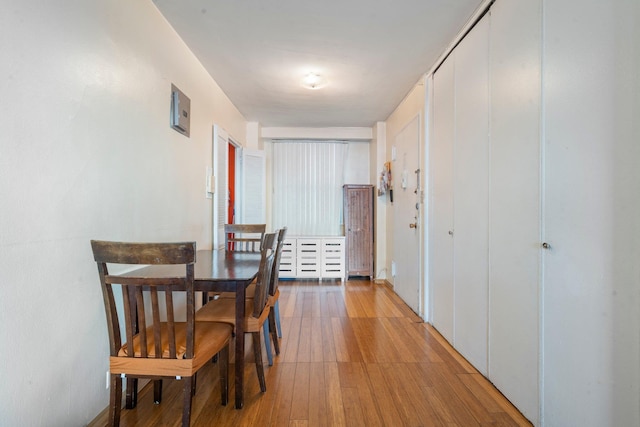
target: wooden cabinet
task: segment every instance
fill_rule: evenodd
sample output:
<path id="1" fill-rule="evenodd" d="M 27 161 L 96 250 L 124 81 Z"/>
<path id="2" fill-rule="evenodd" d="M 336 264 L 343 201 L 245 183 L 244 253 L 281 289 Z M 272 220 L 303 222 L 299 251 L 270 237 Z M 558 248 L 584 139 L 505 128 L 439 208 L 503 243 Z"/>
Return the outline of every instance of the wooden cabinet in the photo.
<path id="1" fill-rule="evenodd" d="M 373 186 L 369 185 L 345 185 L 343 189 L 344 207 L 344 223 L 346 242 L 346 260 L 347 276 L 369 276 L 372 280 L 374 277 L 373 252 L 373 243 L 374 239 L 373 226 Z"/>

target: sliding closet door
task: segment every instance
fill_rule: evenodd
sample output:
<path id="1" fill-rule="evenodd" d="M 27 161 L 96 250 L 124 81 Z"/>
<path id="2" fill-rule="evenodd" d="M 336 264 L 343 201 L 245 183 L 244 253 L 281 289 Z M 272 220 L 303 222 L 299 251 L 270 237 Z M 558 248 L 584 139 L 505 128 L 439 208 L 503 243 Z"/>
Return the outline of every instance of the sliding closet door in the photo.
<path id="1" fill-rule="evenodd" d="M 431 216 L 430 229 L 430 287 L 432 294 L 432 322 L 457 350 L 494 383 L 536 425 L 538 421 L 538 381 L 540 226 L 540 110 L 541 100 L 540 31 L 540 2 L 514 0 L 510 2 L 497 2 L 460 43 L 434 75 L 432 137 L 430 141 Z"/>
<path id="2" fill-rule="evenodd" d="M 615 426 L 640 426 L 640 252 L 640 175 L 639 78 L 640 60 L 639 39 L 640 5 L 639 1 L 582 2 L 577 16 L 574 2 L 560 0 L 545 3 L 544 93 L 545 129 L 544 154 L 544 196 L 545 240 L 551 248 L 544 250 L 543 339 L 544 421 L 546 425 Z"/>
<path id="3" fill-rule="evenodd" d="M 491 51 L 490 55 L 491 97 L 491 159 L 489 245 L 491 251 L 489 317 L 489 379 L 536 425 L 538 418 L 539 297 L 540 229 L 540 110 L 541 100 L 540 83 L 541 11 L 540 1 L 513 0 L 508 2 L 496 2 L 491 10 Z"/>
<path id="4" fill-rule="evenodd" d="M 433 76 L 433 111 L 432 136 L 429 149 L 430 193 L 431 197 L 429 202 L 430 212 L 429 252 L 430 256 L 429 268 L 430 310 L 432 324 L 449 342 L 453 343 L 453 316 L 454 310 L 453 291 L 454 287 L 453 266 L 453 166 L 453 150 L 455 138 L 455 108 L 454 57 L 449 57 L 440 67 Z"/>
<path id="5" fill-rule="evenodd" d="M 488 51 L 489 18 L 487 14 L 472 30 L 455 49 L 455 109 L 456 137 L 454 147 L 454 270 L 455 283 L 454 290 L 454 337 L 456 349 L 486 376 L 487 370 L 488 279 L 488 210 L 489 152 Z"/>

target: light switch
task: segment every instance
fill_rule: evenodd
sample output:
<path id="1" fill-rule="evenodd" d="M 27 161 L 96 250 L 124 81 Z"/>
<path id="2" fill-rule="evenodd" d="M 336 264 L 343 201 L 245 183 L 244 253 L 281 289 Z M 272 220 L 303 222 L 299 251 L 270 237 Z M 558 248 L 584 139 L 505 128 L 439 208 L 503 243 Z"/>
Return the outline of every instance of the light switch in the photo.
<path id="1" fill-rule="evenodd" d="M 215 176 L 213 175 L 213 171 L 211 167 L 207 167 L 206 171 L 205 182 L 205 197 L 208 199 L 212 199 L 212 197 L 215 192 Z"/>

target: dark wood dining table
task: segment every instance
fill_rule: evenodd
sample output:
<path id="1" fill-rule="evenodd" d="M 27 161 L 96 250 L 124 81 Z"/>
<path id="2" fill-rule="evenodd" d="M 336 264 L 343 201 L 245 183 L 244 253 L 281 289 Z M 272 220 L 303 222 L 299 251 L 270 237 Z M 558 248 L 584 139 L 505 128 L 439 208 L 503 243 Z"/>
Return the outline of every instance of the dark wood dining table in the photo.
<path id="1" fill-rule="evenodd" d="M 245 293 L 246 288 L 257 275 L 260 263 L 260 253 L 244 252 L 229 252 L 222 250 L 198 250 L 196 254 L 196 261 L 194 269 L 194 291 L 211 292 L 236 292 L 235 382 L 235 408 L 240 409 L 243 405 L 243 388 L 245 341 L 244 337 Z M 178 269 L 174 266 L 148 266 L 127 274 L 127 276 L 153 277 L 174 276 L 180 275 L 180 270 L 184 275 L 184 269 Z"/>

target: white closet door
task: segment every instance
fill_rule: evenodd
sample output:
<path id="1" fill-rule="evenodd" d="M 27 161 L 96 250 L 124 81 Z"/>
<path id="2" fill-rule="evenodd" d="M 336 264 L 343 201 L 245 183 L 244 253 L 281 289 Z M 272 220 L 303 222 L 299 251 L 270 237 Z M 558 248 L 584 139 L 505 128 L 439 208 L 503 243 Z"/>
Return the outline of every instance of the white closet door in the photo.
<path id="1" fill-rule="evenodd" d="M 640 3 L 636 1 L 583 2 L 577 16 L 574 2 L 560 0 L 545 3 L 544 92 L 545 131 L 544 152 L 544 238 L 551 248 L 544 251 L 543 334 L 543 392 L 544 424 L 551 426 L 640 426 L 640 268 L 640 230 L 638 217 L 640 210 L 640 130 L 638 126 L 640 53 L 638 49 L 640 12 Z"/>
<path id="2" fill-rule="evenodd" d="M 489 281 L 490 285 L 489 316 L 489 378 L 511 402 L 515 404 L 529 420 L 538 425 L 539 290 L 540 234 L 540 120 L 541 90 L 540 85 L 541 11 L 539 2 L 527 0 L 514 0 L 507 2 L 496 2 L 491 10 L 491 51 L 490 55 L 491 101 L 491 159 L 489 243 L 491 254 Z"/>
<path id="3" fill-rule="evenodd" d="M 241 157 L 241 200 L 241 219 L 239 222 L 250 224 L 266 223 L 266 164 L 264 151 L 243 149 Z"/>
<path id="4" fill-rule="evenodd" d="M 454 304 L 455 308 L 454 323 L 454 346 L 464 356 L 481 372 L 486 375 L 487 371 L 488 305 L 488 210 L 489 142 L 488 56 L 489 14 L 485 16 L 462 41 L 455 50 L 456 139 L 454 146 L 454 242 Z"/>
<path id="5" fill-rule="evenodd" d="M 454 287 L 453 266 L 453 232 L 453 150 L 455 138 L 455 112 L 454 57 L 449 57 L 440 67 L 433 76 L 433 115 L 432 136 L 429 148 L 430 198 L 429 265 L 430 312 L 432 324 L 449 342 L 453 343 L 453 315 L 454 311 L 453 292 Z"/>
<path id="6" fill-rule="evenodd" d="M 214 155 L 213 163 L 214 167 L 215 183 L 215 191 L 213 215 L 213 248 L 224 247 L 224 225 L 227 221 L 228 203 L 229 199 L 228 188 L 228 142 L 229 138 L 227 132 L 217 125 L 214 125 L 213 151 Z"/>

